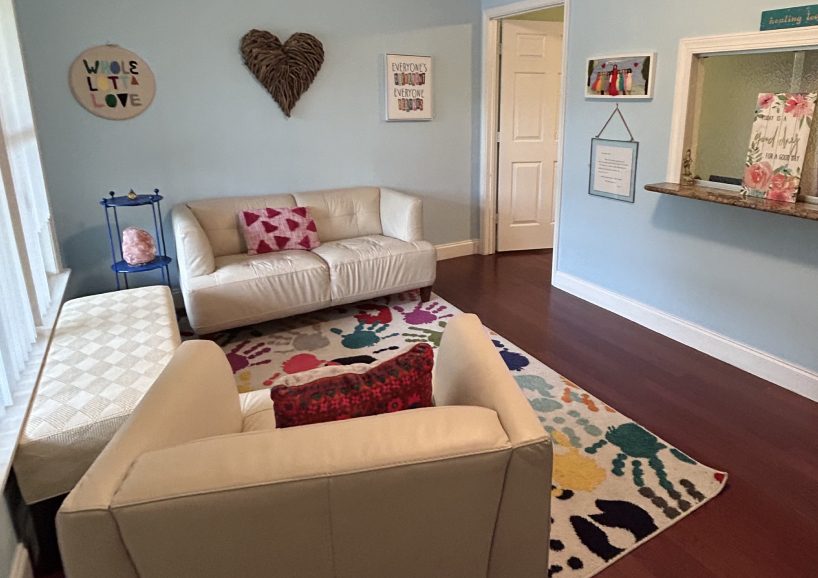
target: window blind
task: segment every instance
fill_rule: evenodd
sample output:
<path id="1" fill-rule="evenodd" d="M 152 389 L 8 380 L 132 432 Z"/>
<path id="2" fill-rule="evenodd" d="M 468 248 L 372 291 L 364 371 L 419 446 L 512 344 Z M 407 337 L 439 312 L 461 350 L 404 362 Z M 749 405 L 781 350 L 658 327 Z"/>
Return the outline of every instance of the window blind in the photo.
<path id="1" fill-rule="evenodd" d="M 0 403 L 0 413 L 12 403 L 16 384 L 26 366 L 32 346 L 37 338 L 37 327 L 41 324 L 51 304 L 50 277 L 58 272 L 60 265 L 54 243 L 50 212 L 29 96 L 12 3 L 8 0 L 0 0 Z"/>

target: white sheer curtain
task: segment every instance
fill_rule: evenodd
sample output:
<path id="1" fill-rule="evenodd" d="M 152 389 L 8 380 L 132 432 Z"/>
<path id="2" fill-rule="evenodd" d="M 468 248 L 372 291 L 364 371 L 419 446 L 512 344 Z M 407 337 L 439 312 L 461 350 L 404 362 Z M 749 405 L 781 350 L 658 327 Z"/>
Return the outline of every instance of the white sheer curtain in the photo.
<path id="1" fill-rule="evenodd" d="M 50 211 L 45 186 L 16 25 L 12 0 L 0 0 L 0 402 L 0 414 L 12 402 L 16 384 L 27 362 L 31 347 L 37 338 L 37 327 L 41 325 L 51 305 L 50 277 L 57 273 L 60 266 L 53 240 Z"/>

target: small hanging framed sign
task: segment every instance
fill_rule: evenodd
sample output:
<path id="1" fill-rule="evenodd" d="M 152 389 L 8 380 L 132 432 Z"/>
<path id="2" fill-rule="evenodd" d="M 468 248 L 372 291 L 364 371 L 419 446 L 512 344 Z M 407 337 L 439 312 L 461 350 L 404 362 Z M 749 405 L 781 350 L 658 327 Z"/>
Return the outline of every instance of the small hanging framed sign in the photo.
<path id="1" fill-rule="evenodd" d="M 596 137 L 592 138 L 589 189 L 589 194 L 634 203 L 635 197 L 636 173 L 639 143 L 634 138 L 620 110 L 618 105 Z M 618 114 L 630 136 L 630 140 L 621 140 L 600 138 L 612 119 Z"/>

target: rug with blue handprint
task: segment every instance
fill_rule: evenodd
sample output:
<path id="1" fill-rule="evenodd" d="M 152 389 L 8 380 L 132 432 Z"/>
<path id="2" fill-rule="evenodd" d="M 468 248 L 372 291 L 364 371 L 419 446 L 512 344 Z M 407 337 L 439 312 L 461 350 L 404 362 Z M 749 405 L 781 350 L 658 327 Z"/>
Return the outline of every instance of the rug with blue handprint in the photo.
<path id="1" fill-rule="evenodd" d="M 726 474 L 701 464 L 593 396 L 492 331 L 495 346 L 554 442 L 553 487 L 544 489 L 552 494 L 552 520 L 550 547 L 548 576 L 590 577 L 717 495 L 726 482 Z M 366 363 L 389 357 L 410 343 L 426 342 L 437 348 L 448 319 L 461 311 L 436 296 L 423 304 L 416 291 L 228 331 L 212 336 L 226 352 L 241 392 L 270 387 L 278 377 L 327 365 Z"/>

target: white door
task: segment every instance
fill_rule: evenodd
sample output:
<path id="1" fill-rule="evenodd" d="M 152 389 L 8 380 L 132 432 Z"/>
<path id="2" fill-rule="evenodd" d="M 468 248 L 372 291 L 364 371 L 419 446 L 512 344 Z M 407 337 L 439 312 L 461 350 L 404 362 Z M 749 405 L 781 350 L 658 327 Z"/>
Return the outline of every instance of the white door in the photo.
<path id="1" fill-rule="evenodd" d="M 502 21 L 502 47 L 501 60 L 498 171 L 498 195 L 497 251 L 506 251 L 553 247 L 554 227 L 554 194 L 558 140 L 558 111 L 561 82 L 563 22 L 518 21 Z"/>

